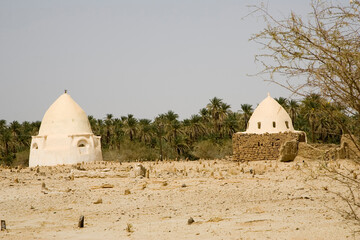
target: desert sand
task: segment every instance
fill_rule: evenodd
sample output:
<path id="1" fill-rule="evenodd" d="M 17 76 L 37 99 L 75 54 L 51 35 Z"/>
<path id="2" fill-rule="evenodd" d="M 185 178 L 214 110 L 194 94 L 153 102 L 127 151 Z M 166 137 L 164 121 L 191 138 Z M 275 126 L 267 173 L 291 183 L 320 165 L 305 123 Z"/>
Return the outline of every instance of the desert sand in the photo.
<path id="1" fill-rule="evenodd" d="M 0 168 L 1 189 L 0 208 L 0 219 L 6 221 L 7 230 L 0 232 L 0 239 L 230 239 L 355 239 L 360 236 L 354 235 L 356 228 L 351 219 L 344 219 L 337 210 L 345 207 L 344 203 L 330 191 L 343 191 L 340 185 L 321 175 L 321 167 L 319 162 L 297 157 L 294 162 L 287 163 L 272 161 L 249 162 L 239 163 L 226 160 L 144 162 L 140 163 L 150 172 L 148 177 L 135 176 L 134 167 L 136 163 L 98 162 L 66 166 L 25 168 Z M 78 228 L 78 220 L 82 214 L 85 220 L 85 228 Z M 348 163 L 344 160 L 333 163 L 340 168 Z M 190 217 L 195 221 L 191 224 L 187 224 Z"/>

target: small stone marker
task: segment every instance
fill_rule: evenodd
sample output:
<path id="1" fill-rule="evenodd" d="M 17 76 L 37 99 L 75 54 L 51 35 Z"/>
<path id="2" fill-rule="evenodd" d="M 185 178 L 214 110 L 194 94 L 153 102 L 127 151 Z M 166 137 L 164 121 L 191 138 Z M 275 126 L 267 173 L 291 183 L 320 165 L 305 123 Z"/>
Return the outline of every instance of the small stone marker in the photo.
<path id="1" fill-rule="evenodd" d="M 84 226 L 84 217 L 82 214 L 79 219 L 78 226 L 79 228 L 83 228 Z"/>
<path id="2" fill-rule="evenodd" d="M 193 218 L 191 216 L 188 220 L 188 225 L 189 225 L 195 222 Z"/>
<path id="3" fill-rule="evenodd" d="M 100 198 L 96 201 L 92 203 L 94 204 L 102 204 L 103 203 L 102 198 Z"/>
<path id="4" fill-rule="evenodd" d="M 139 163 L 137 163 L 134 167 L 134 177 L 138 177 L 138 176 L 142 177 L 146 177 L 146 174 L 147 170 L 144 166 Z"/>
<path id="5" fill-rule="evenodd" d="M 102 188 L 114 188 L 114 185 L 105 183 L 106 184 L 102 184 L 101 187 Z"/>
<path id="6" fill-rule="evenodd" d="M 5 220 L 1 220 L 1 231 L 7 230 L 6 229 L 6 224 Z"/>

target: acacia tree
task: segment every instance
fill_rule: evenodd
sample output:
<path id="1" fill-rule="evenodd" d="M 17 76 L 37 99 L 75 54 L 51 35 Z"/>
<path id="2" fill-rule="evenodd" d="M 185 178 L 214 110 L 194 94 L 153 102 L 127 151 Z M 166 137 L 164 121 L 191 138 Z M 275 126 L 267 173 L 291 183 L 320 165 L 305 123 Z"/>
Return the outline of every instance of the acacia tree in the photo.
<path id="1" fill-rule="evenodd" d="M 310 93 L 318 93 L 327 100 L 344 107 L 349 115 L 359 114 L 360 110 L 360 13 L 360 1 L 353 1 L 344 5 L 334 4 L 328 1 L 320 1 L 316 0 L 311 3 L 312 10 L 305 19 L 292 11 L 288 18 L 277 19 L 270 14 L 267 8 L 255 6 L 255 12 L 261 13 L 267 23 L 267 28 L 250 38 L 264 46 L 264 53 L 256 56 L 256 60 L 262 64 L 263 68 L 261 72 L 270 75 L 269 80 L 278 84 L 304 97 Z M 285 75 L 285 80 L 278 79 L 278 75 Z"/>
<path id="2" fill-rule="evenodd" d="M 256 56 L 256 60 L 262 64 L 263 70 L 259 73 L 268 75 L 270 81 L 282 86 L 294 93 L 304 97 L 312 93 L 317 94 L 326 100 L 320 103 L 320 108 L 336 121 L 346 133 L 350 133 L 348 128 L 328 105 L 334 105 L 344 109 L 349 116 L 358 116 L 360 111 L 360 0 L 351 0 L 344 5 L 330 1 L 314 0 L 311 4 L 311 11 L 305 18 L 293 12 L 287 17 L 278 19 L 271 14 L 265 6 L 254 6 L 254 12 L 261 14 L 267 24 L 264 30 L 255 35 L 250 39 L 264 46 L 264 52 Z M 336 179 L 347 186 L 348 192 L 339 196 L 347 202 L 350 209 L 347 213 L 360 223 L 360 204 L 359 197 L 360 181 L 347 173 L 329 169 L 330 173 L 334 174 Z M 355 138 L 350 134 L 351 139 L 360 152 L 359 146 Z M 286 78 L 277 78 L 282 75 Z M 360 162 L 355 160 L 356 165 Z"/>

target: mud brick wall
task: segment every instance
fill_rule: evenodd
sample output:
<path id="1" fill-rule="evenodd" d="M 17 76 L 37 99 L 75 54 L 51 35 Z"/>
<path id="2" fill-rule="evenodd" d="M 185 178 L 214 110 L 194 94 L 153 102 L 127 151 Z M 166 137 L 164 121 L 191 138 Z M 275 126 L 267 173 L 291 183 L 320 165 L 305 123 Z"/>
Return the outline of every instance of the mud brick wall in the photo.
<path id="1" fill-rule="evenodd" d="M 263 134 L 251 134 L 235 133 L 232 138 L 233 152 L 233 160 L 238 161 L 245 161 L 268 160 L 277 160 L 279 157 L 279 151 L 281 146 L 286 142 L 292 140 L 302 141 L 305 136 L 301 133 L 293 133 L 289 132 L 287 133 L 275 133 L 271 134 L 267 133 Z"/>
<path id="2" fill-rule="evenodd" d="M 359 138 L 353 135 L 343 134 L 341 138 L 341 143 L 340 148 L 337 149 L 337 154 L 336 158 L 339 159 L 346 159 L 344 158 L 353 159 L 359 159 L 360 157 L 360 152 L 353 141 L 353 140 L 358 144 L 356 145 L 360 146 L 360 143 Z"/>

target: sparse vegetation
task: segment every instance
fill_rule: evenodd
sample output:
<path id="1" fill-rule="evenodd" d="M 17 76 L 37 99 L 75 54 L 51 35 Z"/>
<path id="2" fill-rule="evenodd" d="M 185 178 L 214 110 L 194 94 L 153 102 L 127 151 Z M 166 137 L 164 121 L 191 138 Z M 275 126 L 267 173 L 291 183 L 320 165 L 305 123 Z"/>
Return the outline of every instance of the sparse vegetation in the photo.
<path id="1" fill-rule="evenodd" d="M 130 223 L 127 223 L 126 230 L 129 234 L 130 233 L 134 232 L 133 227 L 134 226 Z"/>

